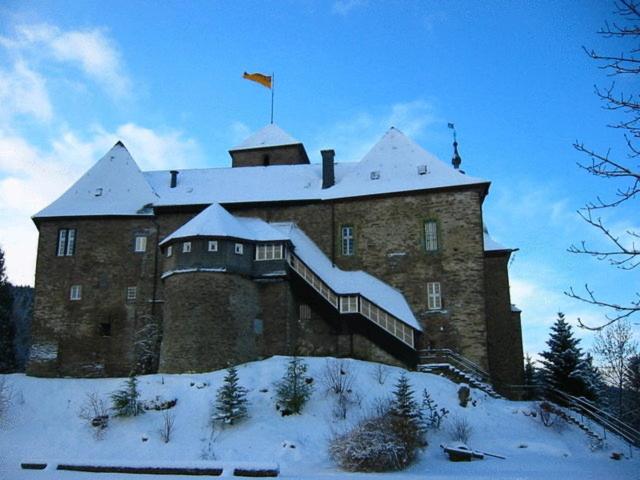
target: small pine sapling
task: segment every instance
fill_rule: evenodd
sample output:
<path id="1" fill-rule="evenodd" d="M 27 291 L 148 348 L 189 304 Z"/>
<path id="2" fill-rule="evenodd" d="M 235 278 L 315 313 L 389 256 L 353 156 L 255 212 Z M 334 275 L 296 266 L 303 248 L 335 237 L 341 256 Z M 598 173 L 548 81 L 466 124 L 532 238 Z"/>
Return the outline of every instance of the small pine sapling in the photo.
<path id="1" fill-rule="evenodd" d="M 413 458 L 417 449 L 426 445 L 424 424 L 421 411 L 414 397 L 414 392 L 404 371 L 400 376 L 395 386 L 389 412 L 392 417 L 392 421 L 395 432 L 406 446 L 411 458 Z"/>
<path id="2" fill-rule="evenodd" d="M 224 424 L 231 425 L 247 416 L 247 389 L 239 385 L 239 380 L 237 370 L 234 366 L 227 369 L 223 385 L 218 389 L 216 399 L 215 410 L 213 416 L 213 420 Z"/>
<path id="3" fill-rule="evenodd" d="M 276 395 L 277 401 L 276 408 L 280 409 L 283 416 L 300 413 L 304 405 L 311 396 L 313 389 L 313 384 L 305 377 L 308 367 L 306 363 L 297 357 L 293 357 L 288 364 L 286 373 L 280 381 L 276 383 Z"/>
<path id="4" fill-rule="evenodd" d="M 141 401 L 139 400 L 140 394 L 137 387 L 138 381 L 135 376 L 131 376 L 124 384 L 122 389 L 116 391 L 111 394 L 112 408 L 115 412 L 115 416 L 126 417 L 139 415 L 144 413 L 144 410 Z"/>
<path id="5" fill-rule="evenodd" d="M 423 427 L 427 430 L 439 430 L 443 421 L 450 412 L 445 407 L 439 408 L 436 402 L 431 397 L 427 390 L 425 388 L 423 392 L 421 409 L 422 413 Z"/>

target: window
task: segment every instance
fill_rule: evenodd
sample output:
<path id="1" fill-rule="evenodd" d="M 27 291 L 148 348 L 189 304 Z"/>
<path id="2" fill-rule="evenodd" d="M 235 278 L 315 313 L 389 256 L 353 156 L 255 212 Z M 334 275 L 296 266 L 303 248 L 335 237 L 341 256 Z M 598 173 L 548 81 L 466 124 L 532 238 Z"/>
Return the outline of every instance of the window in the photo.
<path id="1" fill-rule="evenodd" d="M 135 246 L 134 251 L 137 252 L 144 252 L 146 251 L 147 241 L 147 237 L 145 236 L 136 236 L 135 239 Z"/>
<path id="2" fill-rule="evenodd" d="M 425 222 L 424 226 L 425 234 L 425 249 L 428 251 L 438 251 L 438 241 L 437 222 L 432 220 Z"/>
<path id="3" fill-rule="evenodd" d="M 256 254 L 255 259 L 259 261 L 268 260 L 278 260 L 283 258 L 283 246 L 275 244 L 263 244 L 256 246 Z"/>
<path id="4" fill-rule="evenodd" d="M 127 287 L 126 295 L 126 299 L 129 301 L 131 301 L 136 300 L 137 294 L 137 287 L 133 286 L 134 287 Z"/>
<path id="5" fill-rule="evenodd" d="M 190 253 L 191 251 L 191 246 L 192 248 L 191 242 L 183 242 L 182 247 L 182 252 L 185 253 Z"/>
<path id="6" fill-rule="evenodd" d="M 82 288 L 81 285 L 72 285 L 70 289 L 70 300 L 75 301 L 81 300 L 81 292 Z"/>
<path id="7" fill-rule="evenodd" d="M 58 233 L 57 252 L 57 256 L 73 256 L 75 252 L 76 229 L 60 229 Z"/>
<path id="8" fill-rule="evenodd" d="M 427 290 L 428 310 L 442 310 L 441 287 L 439 282 L 428 282 L 427 285 Z"/>
<path id="9" fill-rule="evenodd" d="M 239 255 L 242 255 L 243 253 L 243 244 L 239 243 L 236 243 L 235 246 L 235 253 Z"/>
<path id="10" fill-rule="evenodd" d="M 108 337 L 111 336 L 111 323 L 107 322 L 102 322 L 104 323 L 100 323 L 100 335 L 104 337 Z"/>
<path id="11" fill-rule="evenodd" d="M 172 246 L 168 246 L 166 250 L 166 255 L 167 257 L 171 257 L 173 252 L 172 251 Z"/>
<path id="12" fill-rule="evenodd" d="M 309 305 L 305 304 L 300 304 L 299 309 L 299 318 L 301 321 L 310 320 L 311 318 L 311 310 Z"/>
<path id="13" fill-rule="evenodd" d="M 353 226 L 346 225 L 341 227 L 341 235 L 342 255 L 346 256 L 350 256 L 354 255 L 354 231 Z"/>
<path id="14" fill-rule="evenodd" d="M 211 252 L 217 252 L 218 250 L 218 242 L 215 240 L 209 240 L 208 243 L 208 251 Z"/>
<path id="15" fill-rule="evenodd" d="M 253 323 L 254 331 L 255 334 L 260 335 L 263 333 L 263 328 L 264 330 L 263 324 L 263 320 L 261 319 L 254 319 Z"/>
<path id="16" fill-rule="evenodd" d="M 340 313 L 358 313 L 358 296 L 346 296 L 344 297 L 340 297 Z"/>

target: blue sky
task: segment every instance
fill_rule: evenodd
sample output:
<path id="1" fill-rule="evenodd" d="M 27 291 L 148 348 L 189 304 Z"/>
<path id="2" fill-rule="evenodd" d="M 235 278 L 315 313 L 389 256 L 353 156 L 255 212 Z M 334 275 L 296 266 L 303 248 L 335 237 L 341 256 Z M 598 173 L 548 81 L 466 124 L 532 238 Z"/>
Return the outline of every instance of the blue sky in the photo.
<path id="1" fill-rule="evenodd" d="M 605 127 L 617 118 L 603 109 L 593 93 L 593 84 L 606 85 L 611 81 L 582 51 L 582 46 L 616 53 L 623 47 L 596 34 L 606 19 L 612 20 L 612 3 L 604 1 L 565 2 L 318 1 L 158 2 L 10 1 L 0 4 L 0 244 L 6 250 L 9 279 L 16 283 L 33 283 L 37 232 L 29 217 L 57 197 L 117 140 L 122 139 L 143 169 L 228 166 L 228 149 L 269 121 L 269 91 L 240 77 L 243 71 L 275 72 L 275 121 L 305 144 L 313 162 L 320 161 L 319 148 L 334 147 L 338 161 L 357 161 L 390 126 L 396 126 L 446 162 L 451 158 L 451 137 L 446 122 L 456 122 L 464 168 L 469 174 L 493 181 L 485 206 L 485 221 L 494 239 L 519 249 L 511 265 L 512 298 L 522 310 L 526 352 L 540 352 L 557 311 L 564 311 L 569 319 L 600 322 L 604 312 L 568 299 L 562 292 L 571 286 L 582 288 L 585 282 L 610 299 L 624 303 L 640 290 L 637 274 L 617 271 L 598 261 L 569 254 L 565 249 L 582 239 L 602 245 L 602 240 L 579 219 L 575 211 L 596 194 L 612 195 L 614 185 L 591 178 L 575 165 L 585 159 L 571 147 L 577 139 L 599 149 L 625 153 L 619 133 Z M 609 222 L 619 233 L 638 226 L 638 214 L 630 208 L 606 214 Z M 621 89 L 637 87 L 637 79 L 618 79 Z M 592 334 L 581 332 L 588 346 Z"/>

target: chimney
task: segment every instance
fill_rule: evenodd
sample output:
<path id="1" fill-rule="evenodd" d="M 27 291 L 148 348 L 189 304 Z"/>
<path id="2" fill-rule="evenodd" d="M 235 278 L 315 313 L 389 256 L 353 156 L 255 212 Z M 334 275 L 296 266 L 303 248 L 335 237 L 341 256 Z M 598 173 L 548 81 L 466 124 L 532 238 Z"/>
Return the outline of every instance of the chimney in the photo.
<path id="1" fill-rule="evenodd" d="M 175 170 L 171 170 L 170 172 L 171 176 L 170 184 L 170 188 L 175 188 L 177 184 L 177 177 L 179 172 Z"/>
<path id="2" fill-rule="evenodd" d="M 324 189 L 329 188 L 334 185 L 335 181 L 334 168 L 334 164 L 335 150 L 321 150 L 322 162 L 322 188 Z"/>

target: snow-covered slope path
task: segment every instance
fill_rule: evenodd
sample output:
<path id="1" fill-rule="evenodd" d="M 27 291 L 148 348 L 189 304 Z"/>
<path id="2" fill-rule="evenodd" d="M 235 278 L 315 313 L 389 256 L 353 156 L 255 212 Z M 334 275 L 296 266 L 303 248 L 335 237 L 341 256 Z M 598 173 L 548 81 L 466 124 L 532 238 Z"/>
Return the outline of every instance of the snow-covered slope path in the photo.
<path id="1" fill-rule="evenodd" d="M 102 439 L 96 439 L 86 421 L 80 419 L 78 413 L 88 393 L 95 392 L 104 398 L 122 385 L 122 379 L 41 379 L 17 375 L 3 376 L 13 392 L 13 401 L 0 427 L 0 479 L 86 479 L 98 477 L 102 480 L 153 479 L 152 475 L 94 474 L 50 470 L 30 471 L 20 470 L 20 462 L 30 460 L 50 462 L 104 462 L 132 465 L 176 462 L 182 464 L 198 463 L 206 459 L 229 466 L 239 462 L 280 464 L 281 478 L 323 479 L 328 478 L 364 478 L 362 474 L 348 474 L 339 470 L 328 456 L 327 443 L 333 432 L 342 430 L 355 421 L 379 399 L 389 397 L 401 369 L 385 367 L 388 376 L 383 384 L 377 381 L 378 364 L 353 360 L 342 360 L 355 378 L 354 389 L 362 397 L 361 406 L 350 408 L 346 420 L 338 420 L 333 416 L 334 399 L 325 389 L 323 379 L 328 359 L 306 358 L 309 368 L 308 375 L 314 379 L 314 394 L 301 415 L 282 417 L 274 406 L 274 383 L 282 377 L 289 358 L 276 357 L 242 365 L 238 369 L 241 384 L 249 390 L 249 418 L 241 423 L 212 433 L 208 421 L 217 388 L 223 383 L 224 371 L 201 374 L 140 376 L 139 386 L 144 400 L 178 398 L 178 403 L 171 411 L 175 416 L 175 433 L 168 444 L 163 443 L 158 432 L 162 424 L 162 412 L 151 411 L 134 418 L 113 418 Z M 539 419 L 525 415 L 535 409 L 531 402 L 515 402 L 491 398 L 479 391 L 471 390 L 476 406 L 460 407 L 457 400 L 458 385 L 435 375 L 412 372 L 408 374 L 418 400 L 425 387 L 438 405 L 451 411 L 442 429 L 429 435 L 429 445 L 410 468 L 402 472 L 366 476 L 392 479 L 443 478 L 494 479 L 640 479 L 639 451 L 634 458 L 615 461 L 609 458 L 613 451 L 628 453 L 628 448 L 611 436 L 603 450 L 591 451 L 587 436 L 574 426 L 544 427 Z M 506 461 L 493 458 L 467 463 L 450 463 L 438 446 L 449 441 L 447 426 L 455 417 L 466 418 L 473 430 L 469 442 L 470 447 L 506 456 Z M 162 474 L 163 480 L 195 478 Z"/>

